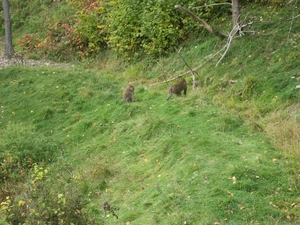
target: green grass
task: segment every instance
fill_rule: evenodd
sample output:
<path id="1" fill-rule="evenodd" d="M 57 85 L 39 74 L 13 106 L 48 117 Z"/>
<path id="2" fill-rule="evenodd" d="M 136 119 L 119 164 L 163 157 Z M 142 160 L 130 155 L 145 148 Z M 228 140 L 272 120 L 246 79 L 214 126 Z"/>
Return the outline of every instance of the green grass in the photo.
<path id="1" fill-rule="evenodd" d="M 119 217 L 118 221 L 111 214 L 106 224 L 123 224 L 129 221 L 132 224 L 211 224 L 217 222 L 232 224 L 270 223 L 287 224 L 291 223 L 285 217 L 290 216 L 296 225 L 299 215 L 292 205 L 298 201 L 298 183 L 293 179 L 294 173 L 290 164 L 293 160 L 286 157 L 272 146 L 269 139 L 247 125 L 242 117 L 219 108 L 207 100 L 204 93 L 200 89 L 193 91 L 189 90 L 187 98 L 174 96 L 166 102 L 166 90 L 159 88 L 145 89 L 137 85 L 136 102 L 124 105 L 121 101 L 122 84 L 111 78 L 111 74 L 83 70 L 79 68 L 37 68 L 17 67 L 2 70 L 1 83 L 1 96 L 9 96 L 1 101 L 1 129 L 8 133 L 14 133 L 10 129 L 13 123 L 21 130 L 33 125 L 37 143 L 42 142 L 41 136 L 59 146 L 56 153 L 57 158 L 50 166 L 50 171 L 64 169 L 67 164 L 83 199 L 89 198 L 89 203 L 84 206 L 90 210 L 95 221 L 102 221 L 102 207 L 104 200 L 121 209 L 115 212 Z M 57 185 L 53 185 L 50 190 L 59 192 Z M 13 141 L 2 132 L 2 139 Z M 12 155 L 14 150 L 7 147 Z"/>
<path id="2" fill-rule="evenodd" d="M 292 48 L 283 38 L 287 36 L 289 22 L 281 18 L 290 12 L 288 7 L 277 12 L 271 9 L 262 8 L 263 21 L 255 23 L 254 29 L 262 32 L 255 36 L 246 36 L 235 40 L 221 65 L 215 68 L 217 58 L 208 61 L 197 71 L 200 84 L 194 91 L 189 85 L 187 97 L 173 96 L 170 100 L 166 100 L 169 84 L 151 85 L 163 80 L 159 76 L 174 77 L 188 70 L 177 54 L 159 60 L 155 65 L 146 60 L 129 65 L 115 59 L 101 60 L 73 66 L 31 67 L 24 66 L 4 68 L 0 72 L 0 149 L 1 170 L 0 217 L 9 224 L 27 223 L 31 224 L 51 222 L 55 224 L 160 224 L 298 224 L 300 219 L 299 206 L 299 90 L 294 88 L 299 82 L 299 46 Z M 195 68 L 205 61 L 205 57 L 224 44 L 214 37 L 205 41 L 199 38 L 186 44 L 181 55 Z M 136 102 L 129 104 L 121 103 L 122 90 L 129 82 L 135 85 Z M 110 216 L 104 218 L 103 205 L 105 201 L 117 208 L 117 220 L 110 211 L 105 212 Z M 254 8 L 253 13 L 260 15 L 260 9 Z M 292 33 L 299 40 L 295 31 L 296 23 Z"/>

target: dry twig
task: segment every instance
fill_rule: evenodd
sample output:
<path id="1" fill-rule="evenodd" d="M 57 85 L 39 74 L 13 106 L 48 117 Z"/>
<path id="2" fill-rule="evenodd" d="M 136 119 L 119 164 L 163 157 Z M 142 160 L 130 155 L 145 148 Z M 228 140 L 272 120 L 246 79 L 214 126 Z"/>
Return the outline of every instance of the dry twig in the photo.
<path id="1" fill-rule="evenodd" d="M 189 69 L 190 70 L 193 81 L 193 89 L 195 89 L 195 76 L 194 72 L 197 72 L 195 71 L 190 67 L 186 61 L 181 55 L 180 53 L 181 49 L 178 50 L 175 46 L 175 48 L 176 50 L 179 55 L 184 62 L 185 64 Z"/>
<path id="2" fill-rule="evenodd" d="M 295 15 L 295 11 L 297 7 L 296 8 L 297 4 L 297 0 L 295 0 L 294 6 L 295 5 L 293 12 L 293 14 L 291 20 L 289 31 L 288 36 L 287 38 L 290 39 L 290 35 L 292 28 L 293 23 L 295 18 L 296 18 L 300 15 L 296 16 L 293 15 Z"/>

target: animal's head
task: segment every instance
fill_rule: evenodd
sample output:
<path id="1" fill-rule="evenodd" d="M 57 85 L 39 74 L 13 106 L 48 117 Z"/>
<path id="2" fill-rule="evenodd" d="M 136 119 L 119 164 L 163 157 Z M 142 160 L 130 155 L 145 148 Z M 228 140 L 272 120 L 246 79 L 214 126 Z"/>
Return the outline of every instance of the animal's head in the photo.
<path id="1" fill-rule="evenodd" d="M 169 90 L 167 98 L 168 101 L 170 99 L 174 91 L 174 86 L 172 86 Z"/>
<path id="2" fill-rule="evenodd" d="M 134 86 L 133 85 L 129 85 L 129 89 L 132 93 L 134 90 Z"/>

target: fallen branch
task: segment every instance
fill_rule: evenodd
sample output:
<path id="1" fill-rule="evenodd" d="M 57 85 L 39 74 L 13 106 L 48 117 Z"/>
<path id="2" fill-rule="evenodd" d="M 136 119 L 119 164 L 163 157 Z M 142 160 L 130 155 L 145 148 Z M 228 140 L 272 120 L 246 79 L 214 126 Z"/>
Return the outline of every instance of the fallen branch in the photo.
<path id="1" fill-rule="evenodd" d="M 223 59 L 227 53 L 234 38 L 240 37 L 244 35 L 244 33 L 249 32 L 255 33 L 255 31 L 248 31 L 242 30 L 246 27 L 251 27 L 251 26 L 254 22 L 255 16 L 253 20 L 248 21 L 250 22 L 245 22 L 247 18 L 248 15 L 246 15 L 243 21 L 236 24 L 231 31 L 228 36 L 227 43 L 217 52 L 213 54 L 208 55 L 206 58 L 207 58 L 203 63 L 198 66 L 194 68 L 189 67 L 184 59 L 180 56 L 184 61 L 188 67 L 189 71 L 183 73 L 174 78 L 168 80 L 164 79 L 166 80 L 163 82 L 159 82 L 151 84 L 150 87 L 155 86 L 162 83 L 167 83 L 185 75 L 189 73 L 191 73 L 191 74 L 193 78 L 193 88 L 194 86 L 194 79 L 195 75 L 193 73 L 204 66 L 205 64 L 216 56 L 223 52 L 223 53 L 217 63 L 216 66 L 217 67 Z M 238 36 L 235 34 L 239 34 Z"/>
<path id="2" fill-rule="evenodd" d="M 239 30 L 238 26 L 235 26 L 230 33 L 229 33 L 227 42 L 225 46 L 223 46 L 223 47 L 219 52 L 223 50 L 224 48 L 225 50 L 218 62 L 217 61 L 216 68 L 223 59 L 227 53 L 231 44 L 232 41 L 235 36 L 238 32 Z"/>
<path id="3" fill-rule="evenodd" d="M 191 73 L 191 71 L 195 71 L 199 69 L 205 65 L 206 63 L 220 53 L 218 52 L 212 55 L 206 56 L 209 58 L 206 60 L 200 65 L 192 69 L 191 69 L 188 71 L 178 75 L 178 76 L 175 77 L 168 80 L 162 81 L 164 82 L 160 82 L 154 83 L 149 85 L 149 87 L 155 86 L 163 83 L 167 83 L 169 82 L 177 79 L 184 76 L 185 75 Z M 165 75 L 160 75 L 163 76 Z"/>
<path id="4" fill-rule="evenodd" d="M 243 22 L 246 20 L 247 16 L 247 14 L 244 20 L 244 21 L 237 23 L 233 28 L 229 34 L 228 37 L 226 45 L 224 46 L 223 47 L 219 52 L 223 51 L 225 48 L 225 50 L 218 62 L 217 61 L 216 68 L 223 59 L 227 53 L 229 49 L 233 39 L 240 36 L 244 35 L 243 27 L 244 28 L 248 26 L 251 26 L 253 23 L 253 21 L 249 21 L 248 23 Z M 236 35 L 239 34 L 239 36 Z"/>
<path id="5" fill-rule="evenodd" d="M 187 9 L 179 5 L 175 5 L 175 7 L 173 8 L 181 10 L 189 15 L 194 19 L 199 22 L 202 23 L 202 24 L 204 27 L 206 29 L 211 33 L 221 38 L 222 39 L 226 37 L 227 36 L 219 32 L 214 30 L 207 22 L 197 16 L 193 13 Z"/>
<path id="6" fill-rule="evenodd" d="M 168 82 L 173 81 L 179 78 L 180 77 L 181 77 L 187 73 L 179 75 L 178 76 L 164 81 L 162 82 L 157 82 L 149 85 L 149 87 L 155 86 L 160 84 L 167 83 L 168 85 Z"/>

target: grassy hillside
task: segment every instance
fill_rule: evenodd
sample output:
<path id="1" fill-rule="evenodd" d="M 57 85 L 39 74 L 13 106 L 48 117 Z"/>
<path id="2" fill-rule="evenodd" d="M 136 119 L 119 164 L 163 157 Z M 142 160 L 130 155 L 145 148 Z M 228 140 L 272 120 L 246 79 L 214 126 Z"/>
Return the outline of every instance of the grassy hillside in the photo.
<path id="1" fill-rule="evenodd" d="M 207 224 L 298 224 L 300 219 L 299 202 L 299 138 L 300 134 L 299 115 L 299 89 L 294 88 L 299 84 L 299 23 L 291 24 L 292 8 L 287 7 L 282 9 L 262 8 L 252 8 L 248 9 L 258 20 L 252 25 L 256 35 L 246 35 L 235 40 L 219 67 L 215 67 L 220 55 L 208 60 L 209 55 L 221 49 L 225 42 L 208 35 L 186 43 L 181 53 L 190 66 L 197 69 L 197 79 L 201 82 L 194 91 L 189 85 L 187 97 L 174 96 L 166 102 L 168 87 L 175 82 L 163 83 L 162 74 L 167 79 L 189 71 L 177 53 L 154 63 L 146 59 L 129 65 L 110 55 L 103 56 L 98 60 L 79 64 L 43 67 L 16 66 L 0 70 L 1 99 L 0 132 L 1 163 L 0 222 L 8 224 L 34 224 L 38 222 L 46 224 Z M 121 100 L 122 89 L 129 83 L 135 84 L 136 103 L 123 104 Z M 186 79 L 191 82 L 189 75 L 184 75 Z"/>
<path id="2" fill-rule="evenodd" d="M 119 217 L 117 221 L 111 214 L 106 224 L 123 224 L 129 221 L 132 224 L 209 224 L 219 222 L 232 224 L 251 223 L 269 224 L 274 222 L 289 223 L 287 216 L 298 222 L 297 206 L 298 186 L 293 170 L 297 161 L 287 158 L 270 144 L 270 140 L 261 133 L 249 127 L 241 116 L 221 109 L 209 102 L 201 90 L 193 91 L 189 90 L 188 97 L 173 97 L 167 103 L 166 98 L 166 88 L 146 90 L 136 82 L 136 102 L 132 104 L 123 104 L 120 99 L 121 87 L 127 82 L 117 82 L 115 78 L 116 74 L 110 74 L 106 71 L 94 72 L 77 68 L 5 68 L 1 77 L 1 95 L 8 97 L 1 100 L 2 113 L 1 124 L 1 147 L 14 156 L 22 153 L 19 160 L 31 158 L 49 167 L 47 175 L 38 181 L 40 186 L 19 193 L 25 187 L 13 187 L 17 194 L 15 201 L 25 201 L 30 208 L 34 208 L 35 191 L 47 199 L 49 191 L 53 200 L 47 200 L 53 208 L 59 207 L 63 210 L 71 210 L 68 205 L 75 201 L 70 192 L 79 192 L 82 213 L 91 213 L 94 224 L 104 224 L 102 208 L 104 201 L 121 209 L 115 212 Z M 57 200 L 59 193 L 71 202 L 64 206 L 52 206 Z M 40 220 L 44 217 L 40 208 L 38 217 L 30 214 L 29 218 Z M 17 147 L 16 152 L 12 152 L 12 145 Z M 34 168 L 30 162 L 28 166 Z"/>

